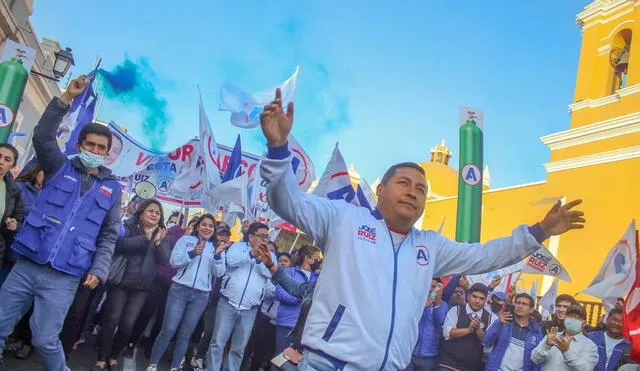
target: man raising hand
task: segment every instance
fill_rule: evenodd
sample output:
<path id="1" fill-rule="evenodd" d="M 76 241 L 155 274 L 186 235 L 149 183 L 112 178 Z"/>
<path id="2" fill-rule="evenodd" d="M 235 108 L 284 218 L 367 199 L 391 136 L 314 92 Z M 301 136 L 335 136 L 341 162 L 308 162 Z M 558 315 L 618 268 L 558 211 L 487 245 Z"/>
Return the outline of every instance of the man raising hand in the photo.
<path id="1" fill-rule="evenodd" d="M 399 163 L 388 169 L 376 191 L 379 203 L 374 211 L 352 205 L 340 200 L 328 200 L 303 192 L 298 186 L 291 168 L 292 157 L 287 145 L 294 118 L 294 108 L 292 103 L 284 113 L 280 91 L 276 90 L 275 100 L 265 108 L 261 116 L 261 126 L 268 145 L 268 153 L 261 166 L 261 174 L 266 181 L 269 206 L 280 216 L 303 230 L 323 248 L 325 258 L 302 340 L 306 350 L 299 366 L 301 370 L 326 369 L 398 370 L 407 367 L 417 338 L 418 326 L 432 277 L 476 274 L 495 270 L 515 263 L 543 246 L 539 244 L 550 236 L 583 227 L 582 212 L 572 210 L 580 201 L 554 206 L 542 221 L 531 226 L 517 226 L 511 236 L 490 241 L 483 245 L 459 243 L 446 239 L 434 231 L 419 231 L 412 227 L 423 213 L 428 189 L 423 168 L 414 163 Z"/>

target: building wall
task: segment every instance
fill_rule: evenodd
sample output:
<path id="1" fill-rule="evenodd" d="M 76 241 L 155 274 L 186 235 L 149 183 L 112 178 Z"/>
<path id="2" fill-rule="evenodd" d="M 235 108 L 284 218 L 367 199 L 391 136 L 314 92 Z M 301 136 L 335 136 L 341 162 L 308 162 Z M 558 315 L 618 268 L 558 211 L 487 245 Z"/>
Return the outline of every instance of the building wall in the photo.
<path id="1" fill-rule="evenodd" d="M 47 47 L 43 48 L 29 20 L 33 10 L 33 0 L 5 0 L 0 2 L 0 48 L 4 46 L 4 41 L 8 38 L 32 48 L 36 50 L 36 58 L 33 69 L 37 71 L 51 76 L 54 57 L 51 53 L 60 47 L 54 40 L 48 40 Z M 49 101 L 55 96 L 59 96 L 61 92 L 57 83 L 36 75 L 31 74 L 28 80 L 20 107 L 16 116 L 14 131 L 26 133 L 24 137 L 16 137 L 13 142 L 20 152 L 18 166 L 23 166 L 33 153 L 33 148 L 31 142 L 34 128 Z"/>
<path id="2" fill-rule="evenodd" d="M 483 192 L 482 242 L 506 235 L 518 224 L 532 224 L 542 219 L 554 202 L 584 199 L 579 208 L 584 211 L 587 222 L 583 230 L 570 231 L 545 243 L 559 259 L 571 276 L 572 283 L 560 281 L 559 292 L 575 295 L 588 286 L 600 268 L 608 252 L 622 236 L 633 218 L 640 221 L 640 130 L 640 4 L 637 0 L 596 0 L 576 17 L 583 31 L 574 102 L 568 106 L 571 117 L 567 130 L 540 138 L 550 149 L 550 161 L 544 165 L 547 171 L 547 179 L 537 183 Z M 609 61 L 610 46 L 620 45 L 616 37 L 624 29 L 632 30 L 632 39 L 626 87 L 611 93 L 613 69 Z M 437 229 L 446 217 L 443 234 L 451 238 L 455 237 L 456 196 L 428 201 L 423 219 L 423 228 Z M 539 295 L 551 285 L 551 277 L 525 276 L 521 285 L 528 289 L 534 280 L 538 281 Z M 578 294 L 580 300 L 599 300 L 586 295 Z"/>

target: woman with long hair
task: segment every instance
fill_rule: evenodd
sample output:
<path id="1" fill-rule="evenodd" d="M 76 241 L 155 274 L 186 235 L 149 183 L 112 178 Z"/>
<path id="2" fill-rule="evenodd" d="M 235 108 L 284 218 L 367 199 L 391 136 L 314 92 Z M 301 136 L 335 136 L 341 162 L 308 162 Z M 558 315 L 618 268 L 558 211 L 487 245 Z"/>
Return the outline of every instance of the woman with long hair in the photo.
<path id="1" fill-rule="evenodd" d="M 16 178 L 15 182 L 20 191 L 25 218 L 28 213 L 31 206 L 35 201 L 42 187 L 44 179 L 44 173 L 37 161 L 27 171 Z M 33 348 L 31 342 L 31 331 L 29 325 L 30 318 L 33 311 L 33 305 L 29 310 L 16 325 L 12 338 L 21 343 L 20 347 L 15 353 L 15 357 L 19 359 L 26 359 L 31 353 Z M 4 263 L 11 266 L 17 261 L 18 254 L 11 250 L 7 250 L 5 256 Z"/>
<path id="2" fill-rule="evenodd" d="M 31 206 L 37 197 L 42 187 L 44 179 L 44 172 L 37 162 L 30 167 L 28 171 L 17 177 L 15 181 L 21 192 L 25 216 L 27 215 Z"/>
<path id="3" fill-rule="evenodd" d="M 11 145 L 3 142 L 0 146 L 0 239 L 0 262 L 4 261 L 4 256 L 7 245 L 12 239 L 24 219 L 24 212 L 23 203 L 20 190 L 13 178 L 11 171 L 16 165 L 18 158 L 18 152 L 16 148 Z M 9 267 L 4 267 L 0 272 L 0 287 L 11 270 L 12 263 Z"/>
<path id="4" fill-rule="evenodd" d="M 300 311 L 302 300 L 291 295 L 280 286 L 277 286 L 275 292 L 275 298 L 279 301 L 278 312 L 276 320 L 276 354 L 280 353 L 290 345 L 290 339 L 289 334 L 297 322 Z M 298 251 L 294 259 L 294 267 L 287 269 L 286 273 L 299 282 L 310 282 L 317 281 L 318 277 L 317 271 L 321 263 L 321 251 L 318 247 L 309 245 L 303 245 Z"/>
<path id="5" fill-rule="evenodd" d="M 148 370 L 155 371 L 172 338 L 176 334 L 176 341 L 173 351 L 171 366 L 171 371 L 179 369 L 188 347 L 190 337 L 207 306 L 214 275 L 214 254 L 217 250 L 222 251 L 232 244 L 227 243 L 216 246 L 216 224 L 214 216 L 210 214 L 205 214 L 198 219 L 191 236 L 186 235 L 179 239 L 171 255 L 170 263 L 179 270 L 173 278 L 173 282 L 169 291 L 162 328 L 153 346 Z"/>
<path id="6" fill-rule="evenodd" d="M 163 208 L 159 201 L 152 199 L 143 202 L 133 216 L 124 223 L 125 235 L 116 242 L 113 261 L 117 261 L 120 255 L 124 255 L 125 259 L 124 272 L 115 282 L 107 282 L 107 298 L 101 320 L 102 333 L 98 343 L 98 361 L 92 370 L 104 370 L 108 359 L 110 369 L 116 369 L 120 354 L 127 344 L 136 321 L 148 294 L 152 287 L 156 273 L 156 264 L 168 261 L 169 257 L 169 242 L 165 235 Z"/>
<path id="7" fill-rule="evenodd" d="M 139 342 L 144 352 L 146 358 L 150 358 L 151 349 L 161 329 L 169 290 L 171 286 L 173 276 L 177 273 L 177 269 L 172 266 L 168 261 L 164 264 L 159 264 L 156 268 L 156 276 L 152 290 L 147 298 L 129 341 L 129 346 L 128 350 L 132 356 L 136 344 Z M 199 217 L 195 216 L 188 223 L 184 230 L 180 225 L 175 225 L 167 229 L 167 238 L 172 252 L 178 240 L 185 235 L 191 235 Z M 148 337 L 141 337 L 155 313 L 155 319 Z"/>

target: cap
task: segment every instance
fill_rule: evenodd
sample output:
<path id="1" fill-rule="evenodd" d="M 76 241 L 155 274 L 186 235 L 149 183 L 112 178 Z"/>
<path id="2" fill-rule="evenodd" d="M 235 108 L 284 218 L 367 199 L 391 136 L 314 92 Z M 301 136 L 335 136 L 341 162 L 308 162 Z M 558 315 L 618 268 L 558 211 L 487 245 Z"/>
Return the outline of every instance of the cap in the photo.
<path id="1" fill-rule="evenodd" d="M 569 307 L 566 312 L 566 316 L 571 314 L 575 315 L 579 315 L 582 319 L 586 319 L 586 313 L 585 309 L 581 306 L 577 304 L 574 304 Z"/>
<path id="2" fill-rule="evenodd" d="M 230 234 L 230 230 L 229 226 L 224 223 L 220 223 L 216 228 L 216 233 L 226 232 Z"/>
<path id="3" fill-rule="evenodd" d="M 502 300 L 506 301 L 508 298 L 507 294 L 504 292 L 495 292 L 494 291 L 493 296 L 500 300 Z"/>

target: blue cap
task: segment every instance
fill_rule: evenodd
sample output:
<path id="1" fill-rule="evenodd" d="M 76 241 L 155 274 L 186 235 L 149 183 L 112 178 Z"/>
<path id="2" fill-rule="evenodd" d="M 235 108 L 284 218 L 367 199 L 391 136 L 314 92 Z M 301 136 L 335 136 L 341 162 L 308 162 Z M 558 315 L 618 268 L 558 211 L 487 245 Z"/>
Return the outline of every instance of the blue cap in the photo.
<path id="1" fill-rule="evenodd" d="M 505 300 L 505 302 L 508 298 L 507 294 L 504 292 L 496 292 L 492 295 L 501 300 Z"/>

